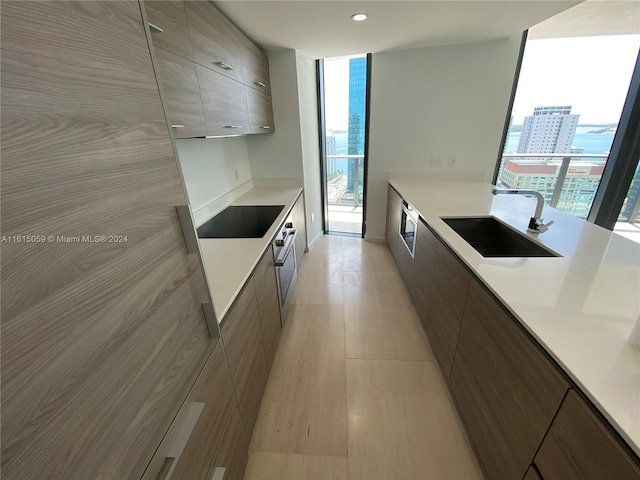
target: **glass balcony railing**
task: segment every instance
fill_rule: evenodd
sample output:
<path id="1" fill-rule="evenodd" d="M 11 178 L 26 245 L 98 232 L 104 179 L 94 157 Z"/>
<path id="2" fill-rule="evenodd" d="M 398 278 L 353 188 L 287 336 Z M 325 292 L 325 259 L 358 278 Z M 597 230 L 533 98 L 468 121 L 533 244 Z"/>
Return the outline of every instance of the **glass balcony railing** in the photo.
<path id="1" fill-rule="evenodd" d="M 560 154 L 539 153 L 503 154 L 497 182 L 498 186 L 504 188 L 518 188 L 535 190 L 541 193 L 545 199 L 546 204 L 581 218 L 587 218 L 597 190 L 609 154 L 558 153 Z"/>
<path id="2" fill-rule="evenodd" d="M 335 205 L 352 206 L 357 207 L 362 206 L 363 199 L 364 159 L 364 155 L 327 155 L 327 193 L 328 205 Z"/>

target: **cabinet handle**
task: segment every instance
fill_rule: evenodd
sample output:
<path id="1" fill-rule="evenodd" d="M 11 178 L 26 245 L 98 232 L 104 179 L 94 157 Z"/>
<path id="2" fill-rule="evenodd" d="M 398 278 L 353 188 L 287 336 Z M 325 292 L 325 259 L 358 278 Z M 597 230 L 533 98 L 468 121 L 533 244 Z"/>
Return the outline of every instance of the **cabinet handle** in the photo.
<path id="1" fill-rule="evenodd" d="M 264 129 L 271 129 L 271 126 L 267 125 L 263 125 L 265 126 L 262 126 L 259 128 Z"/>
<path id="2" fill-rule="evenodd" d="M 237 125 L 225 125 L 224 128 L 233 128 L 231 129 L 243 128 L 243 126 Z"/>
<path id="3" fill-rule="evenodd" d="M 265 83 L 258 81 L 256 82 L 255 83 L 255 84 L 261 87 L 265 88 L 268 86 Z"/>
<path id="4" fill-rule="evenodd" d="M 169 463 L 169 469 L 163 468 L 162 473 L 163 480 L 169 480 L 192 433 L 203 410 L 205 405 L 203 402 L 195 402 L 189 405 L 189 410 L 186 415 L 182 425 L 166 455 L 165 464 Z"/>
<path id="5" fill-rule="evenodd" d="M 234 68 L 228 64 L 222 61 L 216 61 L 218 62 L 214 62 L 221 66 L 223 68 L 227 70 L 234 70 Z"/>
<path id="6" fill-rule="evenodd" d="M 184 125 L 178 124 L 172 124 L 171 127 L 174 128 L 184 128 Z"/>
<path id="7" fill-rule="evenodd" d="M 224 477 L 226 469 L 225 467 L 216 467 L 213 475 L 210 480 L 224 480 Z"/>
<path id="8" fill-rule="evenodd" d="M 149 22 L 148 21 L 148 26 L 152 29 L 158 32 L 159 33 L 163 33 L 164 31 L 163 29 Z"/>

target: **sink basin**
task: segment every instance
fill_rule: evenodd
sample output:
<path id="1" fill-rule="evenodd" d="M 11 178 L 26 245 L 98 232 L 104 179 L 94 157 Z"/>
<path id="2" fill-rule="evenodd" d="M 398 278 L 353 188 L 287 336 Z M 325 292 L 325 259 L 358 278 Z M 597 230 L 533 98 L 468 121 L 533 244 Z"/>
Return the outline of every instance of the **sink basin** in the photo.
<path id="1" fill-rule="evenodd" d="M 523 234 L 494 217 L 456 217 L 441 219 L 484 257 L 558 257 L 561 256 L 543 247 Z"/>

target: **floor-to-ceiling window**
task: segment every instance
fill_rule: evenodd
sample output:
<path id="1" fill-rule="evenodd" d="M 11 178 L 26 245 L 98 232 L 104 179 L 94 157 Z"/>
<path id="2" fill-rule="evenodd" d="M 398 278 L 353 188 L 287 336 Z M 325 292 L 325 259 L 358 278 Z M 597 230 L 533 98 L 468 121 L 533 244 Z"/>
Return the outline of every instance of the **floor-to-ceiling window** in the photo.
<path id="1" fill-rule="evenodd" d="M 547 204 L 582 218 L 588 217 L 610 155 L 629 88 L 640 45 L 640 35 L 613 35 L 563 38 L 528 39 L 525 48 L 509 125 L 495 180 L 496 184 L 504 188 L 532 189 L 541 192 Z"/>
<path id="2" fill-rule="evenodd" d="M 366 154 L 367 95 L 368 58 L 364 55 L 359 56 L 325 59 L 321 61 L 321 65 L 323 93 L 321 97 L 324 125 L 323 124 L 324 144 L 323 173 L 325 185 L 325 232 L 346 233 L 362 235 L 364 222 L 363 218 L 365 189 Z"/>

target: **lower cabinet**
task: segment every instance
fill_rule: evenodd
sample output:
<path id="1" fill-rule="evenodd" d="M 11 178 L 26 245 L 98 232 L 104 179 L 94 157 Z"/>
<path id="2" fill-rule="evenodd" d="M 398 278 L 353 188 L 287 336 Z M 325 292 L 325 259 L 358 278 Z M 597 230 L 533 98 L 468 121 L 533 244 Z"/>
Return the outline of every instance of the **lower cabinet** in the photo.
<path id="1" fill-rule="evenodd" d="M 222 337 L 226 351 L 232 379 L 246 436 L 250 438 L 255 424 L 268 375 L 255 290 L 253 281 L 248 281 L 224 320 L 222 327 Z"/>
<path id="2" fill-rule="evenodd" d="M 216 467 L 229 465 L 235 472 L 243 472 L 248 456 L 248 443 L 241 426 L 237 428 L 239 420 L 238 408 L 234 396 L 233 387 L 222 345 L 220 341 L 203 369 L 145 473 L 143 480 L 166 480 L 171 479 L 210 480 Z"/>
<path id="3" fill-rule="evenodd" d="M 471 439 L 488 479 L 521 479 L 529 466 L 569 386 L 567 382 L 520 328 L 515 321 L 482 285 L 473 279 L 470 286 L 462 325 L 450 378 L 450 388 Z"/>
<path id="4" fill-rule="evenodd" d="M 267 368 L 270 370 L 281 334 L 281 327 L 280 310 L 276 276 L 272 246 L 269 246 L 260 260 L 253 274 L 253 280 L 256 293 L 259 317 Z"/>
<path id="5" fill-rule="evenodd" d="M 398 193 L 390 186 L 388 186 L 387 201 L 386 223 L 385 236 L 390 249 L 394 257 L 397 261 L 397 254 L 400 241 L 400 226 L 401 216 L 402 200 Z"/>
<path id="6" fill-rule="evenodd" d="M 244 474 L 248 459 L 248 449 L 247 442 L 238 408 L 235 405 L 224 434 L 222 442 L 214 460 L 213 477 L 210 477 L 206 480 L 243 480 Z M 214 476 L 217 472 L 218 476 Z"/>
<path id="7" fill-rule="evenodd" d="M 524 480 L 543 480 L 539 475 L 535 469 L 534 467 L 529 467 L 523 479 Z"/>
<path id="8" fill-rule="evenodd" d="M 629 454 L 607 425 L 602 422 L 591 408 L 574 390 L 570 390 L 565 399 L 547 435 L 534 460 L 536 466 L 545 480 L 557 480 L 572 479 L 595 480 L 608 479 L 625 480 L 640 479 L 640 462 Z"/>
<path id="9" fill-rule="evenodd" d="M 305 251 L 306 247 L 306 219 L 304 205 L 304 192 L 298 198 L 292 210 L 294 227 L 297 233 L 296 234 L 295 243 L 297 268 L 300 269 Z"/>

